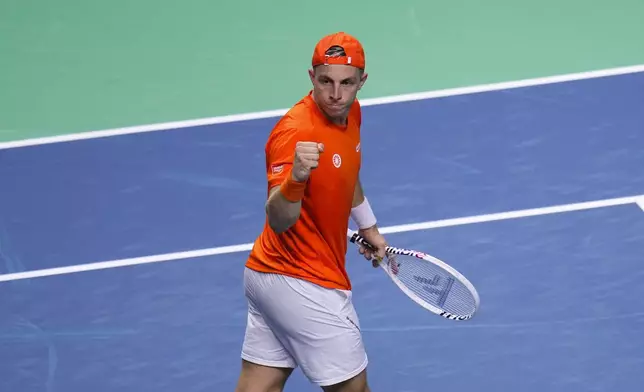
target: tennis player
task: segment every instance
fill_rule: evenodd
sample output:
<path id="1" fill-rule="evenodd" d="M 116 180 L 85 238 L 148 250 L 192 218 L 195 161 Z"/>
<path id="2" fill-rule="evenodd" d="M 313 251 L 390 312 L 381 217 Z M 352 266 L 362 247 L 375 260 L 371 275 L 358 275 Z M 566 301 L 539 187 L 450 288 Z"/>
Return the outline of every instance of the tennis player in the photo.
<path id="1" fill-rule="evenodd" d="M 386 241 L 378 230 L 374 214 L 360 184 L 361 152 L 360 136 L 361 110 L 356 95 L 367 79 L 363 47 L 357 39 L 345 33 L 338 33 L 323 37 L 315 47 L 309 74 L 314 88 L 280 119 L 270 134 L 265 147 L 268 188 L 266 207 L 267 219 L 263 230 L 257 239 L 247 261 L 244 276 L 245 293 L 248 301 L 247 325 L 242 350 L 242 365 L 236 392 L 280 392 L 293 370 L 299 366 L 307 378 L 325 391 L 352 392 L 369 392 L 366 373 L 368 361 L 360 330 L 360 323 L 352 302 L 352 288 L 345 267 L 349 218 L 355 221 L 362 236 L 375 247 L 374 251 L 361 247 L 359 251 L 370 261 L 385 257 Z"/>

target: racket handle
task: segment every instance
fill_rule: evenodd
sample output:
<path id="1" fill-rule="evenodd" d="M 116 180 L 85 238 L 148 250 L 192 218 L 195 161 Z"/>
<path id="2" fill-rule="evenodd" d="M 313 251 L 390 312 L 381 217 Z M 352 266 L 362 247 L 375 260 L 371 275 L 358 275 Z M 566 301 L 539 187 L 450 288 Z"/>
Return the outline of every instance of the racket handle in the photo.
<path id="1" fill-rule="evenodd" d="M 369 249 L 374 250 L 374 247 L 369 243 L 361 236 L 357 233 L 355 233 L 351 236 L 350 241 L 353 243 L 358 243 L 369 248 Z"/>
<path id="2" fill-rule="evenodd" d="M 350 242 L 360 244 L 368 248 L 373 251 L 375 250 L 375 249 L 365 238 L 361 236 L 356 232 L 350 237 Z M 395 249 L 390 246 L 387 246 L 385 250 L 386 254 L 392 253 L 393 249 Z"/>
<path id="3" fill-rule="evenodd" d="M 357 233 L 355 233 L 351 236 L 350 241 L 353 243 L 358 243 L 370 249 L 371 250 L 375 250 L 374 246 L 369 243 L 365 238 L 361 236 Z M 385 250 L 388 254 L 392 248 L 388 245 Z"/>

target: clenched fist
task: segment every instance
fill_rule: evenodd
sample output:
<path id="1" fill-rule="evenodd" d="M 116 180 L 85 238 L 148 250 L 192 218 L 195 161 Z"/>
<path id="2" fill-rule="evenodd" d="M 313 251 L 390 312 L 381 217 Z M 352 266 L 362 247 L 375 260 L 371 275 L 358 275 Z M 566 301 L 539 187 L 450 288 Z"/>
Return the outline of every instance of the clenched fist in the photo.
<path id="1" fill-rule="evenodd" d="M 301 141 L 296 143 L 294 160 L 292 170 L 292 176 L 295 181 L 302 182 L 306 181 L 309 177 L 312 170 L 318 166 L 320 154 L 324 151 L 324 147 L 321 143 Z"/>

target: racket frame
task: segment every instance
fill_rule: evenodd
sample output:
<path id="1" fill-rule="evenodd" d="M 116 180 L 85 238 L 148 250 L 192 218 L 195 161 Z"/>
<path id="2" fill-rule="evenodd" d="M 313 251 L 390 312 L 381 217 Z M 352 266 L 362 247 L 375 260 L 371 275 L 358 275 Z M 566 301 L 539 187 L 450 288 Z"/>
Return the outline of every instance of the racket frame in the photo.
<path id="1" fill-rule="evenodd" d="M 450 320 L 459 321 L 463 321 L 471 319 L 479 308 L 480 300 L 479 294 L 472 283 L 463 275 L 451 266 L 439 259 L 424 252 L 408 249 L 386 246 L 386 254 L 406 256 L 411 256 L 423 261 L 431 263 L 443 269 L 448 272 L 465 285 L 473 296 L 475 303 L 474 310 L 468 314 L 459 315 L 450 313 L 423 300 L 399 280 L 395 274 L 391 272 L 388 262 L 383 259 L 378 261 L 379 265 L 400 290 L 416 303 L 431 312 Z M 357 233 L 353 233 L 350 238 L 350 242 L 362 245 L 373 250 L 373 246 Z"/>

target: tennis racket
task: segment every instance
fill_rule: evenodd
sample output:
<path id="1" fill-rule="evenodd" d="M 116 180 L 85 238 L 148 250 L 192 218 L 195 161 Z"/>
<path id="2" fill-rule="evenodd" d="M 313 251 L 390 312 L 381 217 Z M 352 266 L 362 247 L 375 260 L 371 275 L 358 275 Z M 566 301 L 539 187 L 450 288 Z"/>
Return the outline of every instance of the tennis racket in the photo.
<path id="1" fill-rule="evenodd" d="M 444 262 L 424 252 L 387 246 L 386 251 L 387 257 L 379 262 L 380 266 L 397 286 L 410 298 L 424 308 L 447 319 L 461 321 L 471 319 L 478 308 L 480 300 L 475 287 L 460 273 Z M 374 249 L 365 239 L 355 232 L 350 238 L 351 243 L 359 244 L 369 248 Z"/>

